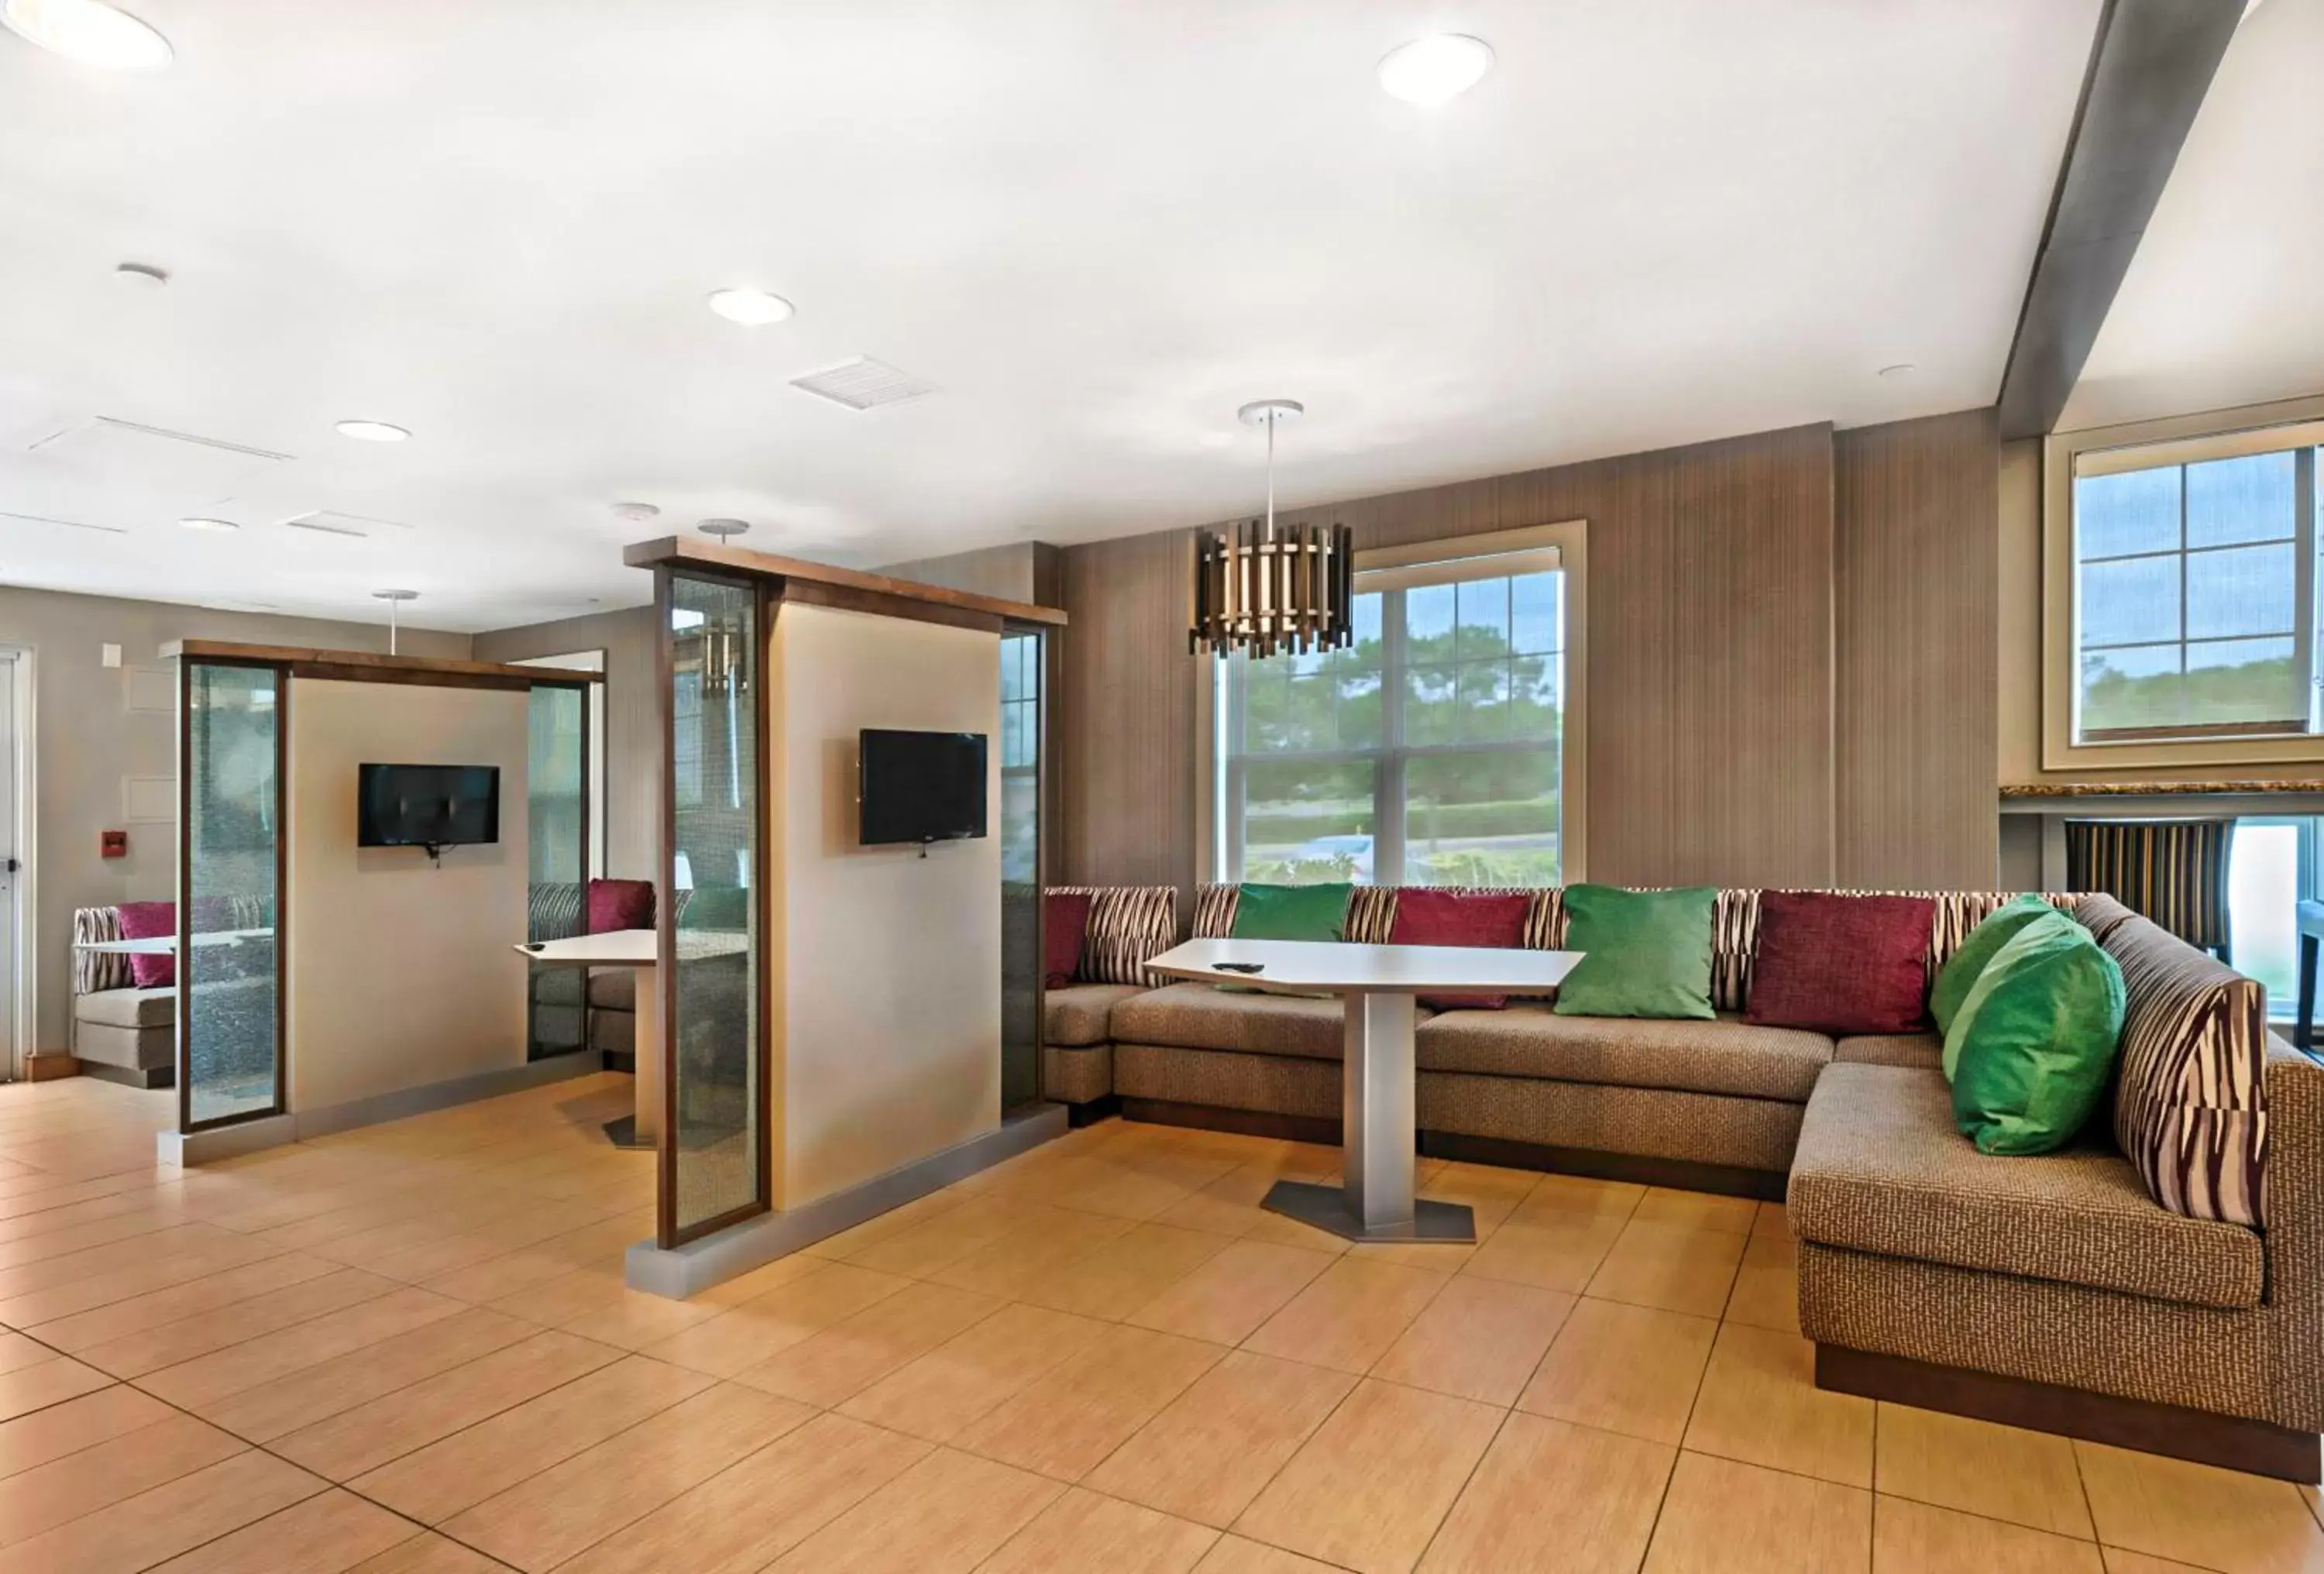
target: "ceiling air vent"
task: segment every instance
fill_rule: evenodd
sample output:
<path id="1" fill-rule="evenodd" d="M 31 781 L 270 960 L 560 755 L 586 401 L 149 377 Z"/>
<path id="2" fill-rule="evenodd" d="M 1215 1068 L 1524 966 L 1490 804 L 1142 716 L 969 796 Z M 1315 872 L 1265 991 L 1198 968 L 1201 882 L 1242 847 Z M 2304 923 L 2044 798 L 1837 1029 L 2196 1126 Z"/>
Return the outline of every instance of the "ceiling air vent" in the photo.
<path id="1" fill-rule="evenodd" d="M 21 521 L 101 533 L 125 535 L 129 533 L 126 529 L 115 527 L 31 514 L 0 511 L 0 520 Z"/>
<path id="2" fill-rule="evenodd" d="M 343 537 L 367 538 L 382 530 L 410 529 L 410 526 L 394 521 L 325 510 L 302 514 L 282 521 L 289 528 Z"/>
<path id="3" fill-rule="evenodd" d="M 935 385 L 879 361 L 866 357 L 793 380 L 791 386 L 858 411 L 903 402 L 936 391 Z"/>
<path id="4" fill-rule="evenodd" d="M 280 465 L 290 457 L 281 453 L 102 416 L 51 434 L 30 445 L 27 451 L 90 483 L 139 485 L 173 494 L 216 496 L 233 492 L 254 473 Z"/>

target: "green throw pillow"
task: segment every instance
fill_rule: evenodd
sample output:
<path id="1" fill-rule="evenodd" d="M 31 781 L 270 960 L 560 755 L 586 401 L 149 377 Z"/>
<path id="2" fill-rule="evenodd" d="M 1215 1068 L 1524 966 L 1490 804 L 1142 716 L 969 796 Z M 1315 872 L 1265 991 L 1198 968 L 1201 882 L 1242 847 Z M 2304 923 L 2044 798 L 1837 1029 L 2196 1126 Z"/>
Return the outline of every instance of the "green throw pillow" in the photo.
<path id="1" fill-rule="evenodd" d="M 1930 995 L 1930 1009 L 1940 1036 L 1948 1034 L 1955 1016 L 1985 967 L 2010 939 L 2035 919 L 2057 914 L 2058 910 L 2037 895 L 2016 897 L 1978 924 L 1940 969 Z M 1942 1064 L 1948 1081 L 1954 1075 L 1953 1060 L 1949 1051 Z"/>
<path id="2" fill-rule="evenodd" d="M 1636 892 L 1606 886 L 1579 885 L 1565 889 L 1567 934 L 1563 949 L 1585 953 L 1560 987 L 1554 1008 L 1558 1014 L 1615 1017 L 1710 1019 L 1716 1016 L 1711 1000 L 1714 890 L 1709 888 Z"/>
<path id="3" fill-rule="evenodd" d="M 1342 941 L 1352 888 L 1346 882 L 1312 885 L 1275 885 L 1249 883 L 1241 885 L 1230 934 L 1234 939 L 1333 942 Z"/>
<path id="4" fill-rule="evenodd" d="M 1984 1153 L 2007 1155 L 2043 1154 L 2069 1143 L 2087 1123 L 2106 1090 L 2124 1021 L 2126 996 L 2120 969 L 2080 924 L 2054 911 L 2025 925 L 1992 957 L 1962 1003 L 1946 1036 L 1945 1061 L 1955 1067 L 1951 1100 L 1956 1125 Z"/>

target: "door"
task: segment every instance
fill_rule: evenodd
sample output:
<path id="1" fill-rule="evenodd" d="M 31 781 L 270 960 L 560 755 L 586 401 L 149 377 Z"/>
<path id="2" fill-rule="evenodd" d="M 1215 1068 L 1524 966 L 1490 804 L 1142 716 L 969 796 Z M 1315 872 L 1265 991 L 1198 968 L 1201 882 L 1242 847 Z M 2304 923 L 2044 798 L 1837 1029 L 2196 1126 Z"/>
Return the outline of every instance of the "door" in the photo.
<path id="1" fill-rule="evenodd" d="M 19 948 L 23 927 L 20 908 L 22 849 L 17 846 L 19 798 L 18 763 L 21 758 L 14 713 L 18 657 L 0 651 L 0 1078 L 14 1080 L 19 1073 L 17 1060 L 23 1047 L 16 1041 L 21 962 Z"/>

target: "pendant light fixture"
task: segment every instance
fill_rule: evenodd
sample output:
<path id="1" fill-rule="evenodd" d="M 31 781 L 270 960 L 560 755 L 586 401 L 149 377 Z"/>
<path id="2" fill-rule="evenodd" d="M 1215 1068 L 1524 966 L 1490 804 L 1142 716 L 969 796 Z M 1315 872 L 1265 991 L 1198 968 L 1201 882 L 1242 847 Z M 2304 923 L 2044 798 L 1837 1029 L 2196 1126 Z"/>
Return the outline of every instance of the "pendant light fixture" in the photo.
<path id="1" fill-rule="evenodd" d="M 1277 428 L 1305 412 L 1299 401 L 1272 398 L 1242 405 L 1237 415 L 1246 424 L 1265 427 L 1268 437 L 1268 489 L 1265 518 L 1236 524 L 1223 532 L 1196 531 L 1193 557 L 1193 621 L 1189 637 L 1190 652 L 1214 654 L 1240 651 L 1261 658 L 1286 652 L 1310 653 L 1351 645 L 1353 557 L 1351 529 L 1345 525 L 1278 524 L 1275 518 L 1274 455 Z"/>

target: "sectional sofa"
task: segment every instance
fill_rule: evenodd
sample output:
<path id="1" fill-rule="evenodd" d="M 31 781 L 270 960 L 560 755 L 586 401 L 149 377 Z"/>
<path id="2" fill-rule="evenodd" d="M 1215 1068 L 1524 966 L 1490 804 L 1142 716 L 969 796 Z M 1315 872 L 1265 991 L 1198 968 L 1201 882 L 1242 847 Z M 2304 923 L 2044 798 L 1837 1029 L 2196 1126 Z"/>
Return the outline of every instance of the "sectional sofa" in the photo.
<path id="1" fill-rule="evenodd" d="M 2052 896 L 2123 969 L 2129 1005 L 2116 1087 L 2077 1145 L 2037 1158 L 1984 1155 L 1955 1130 L 1936 1033 L 1836 1037 L 1746 1023 L 1760 892 L 1720 891 L 1713 916 L 1715 1022 L 1559 1017 L 1541 1002 L 1425 1014 L 1416 1034 L 1419 1143 L 1423 1153 L 1784 1200 L 1799 1253 L 1799 1316 L 1824 1386 L 2314 1483 L 2324 1422 L 2324 1067 L 2268 1035 L 2262 988 L 2103 896 Z M 1139 964 L 1180 939 L 1165 888 L 1098 891 L 1082 970 L 1047 997 L 1046 1091 L 1083 1121 L 1106 1114 L 1337 1142 L 1341 1093 L 1341 1003 L 1215 989 L 1147 976 Z M 2005 895 L 1935 892 L 1931 975 Z M 1346 939 L 1385 940 L 1397 893 L 1358 887 L 1349 902 Z M 1237 888 L 1203 887 L 1189 917 L 1195 936 L 1224 936 L 1232 925 Z M 1562 892 L 1532 891 L 1524 943 L 1554 949 L 1564 937 Z"/>

